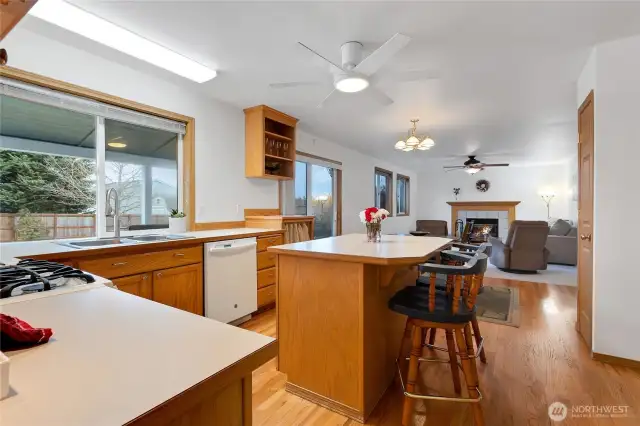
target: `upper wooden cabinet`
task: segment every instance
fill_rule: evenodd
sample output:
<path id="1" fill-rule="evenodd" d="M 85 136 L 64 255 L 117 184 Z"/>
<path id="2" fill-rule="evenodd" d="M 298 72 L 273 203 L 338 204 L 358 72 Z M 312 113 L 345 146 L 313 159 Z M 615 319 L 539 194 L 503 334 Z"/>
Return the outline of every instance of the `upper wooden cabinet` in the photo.
<path id="1" fill-rule="evenodd" d="M 274 179 L 279 180 L 288 180 L 293 179 L 296 147 L 296 129 L 297 119 L 264 105 L 261 105 L 245 109 L 245 177 Z"/>
<path id="2" fill-rule="evenodd" d="M 9 33 L 20 20 L 24 17 L 37 1 L 38 0 L 0 0 L 0 42 Z"/>

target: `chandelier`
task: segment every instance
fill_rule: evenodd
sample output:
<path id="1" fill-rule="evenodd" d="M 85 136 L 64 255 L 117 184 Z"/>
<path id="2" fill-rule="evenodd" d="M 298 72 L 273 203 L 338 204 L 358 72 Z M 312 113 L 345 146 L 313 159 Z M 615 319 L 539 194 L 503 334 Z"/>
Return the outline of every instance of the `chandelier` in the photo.
<path id="1" fill-rule="evenodd" d="M 416 136 L 416 124 L 420 119 L 414 119 L 410 120 L 413 124 L 412 129 L 408 131 L 409 137 L 405 140 L 400 140 L 396 143 L 394 147 L 395 149 L 407 152 L 417 150 L 427 150 L 434 146 L 435 142 L 428 136 Z"/>

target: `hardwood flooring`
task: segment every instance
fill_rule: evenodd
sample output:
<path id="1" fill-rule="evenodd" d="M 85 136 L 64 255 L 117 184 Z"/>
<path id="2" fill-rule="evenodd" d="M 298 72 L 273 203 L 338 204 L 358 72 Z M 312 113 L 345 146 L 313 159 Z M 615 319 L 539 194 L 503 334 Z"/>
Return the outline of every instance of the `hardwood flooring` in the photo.
<path id="1" fill-rule="evenodd" d="M 490 426 L 582 425 L 640 425 L 640 371 L 593 361 L 575 329 L 576 307 L 576 288 L 535 283 L 486 278 L 485 285 L 518 287 L 520 291 L 521 326 L 517 328 L 484 322 L 479 323 L 485 342 L 488 364 L 478 363 L 480 387 L 484 397 L 482 403 L 486 424 Z M 358 423 L 286 392 L 283 388 L 287 377 L 276 370 L 276 360 L 273 359 L 253 373 L 253 424 L 257 426 L 289 425 L 354 426 Z M 471 411 L 467 404 L 431 401 L 419 402 L 415 406 L 414 425 L 473 425 Z M 572 417 L 571 411 L 564 422 L 554 423 L 548 418 L 548 405 L 556 401 L 564 402 L 568 407 L 583 405 L 587 406 L 620 405 L 628 406 L 627 416 L 618 418 L 587 417 L 583 418 Z M 399 426 L 401 417 L 402 394 L 398 385 L 394 384 L 387 391 L 366 424 L 382 426 Z M 453 395 L 453 386 L 448 364 L 423 363 L 420 368 L 422 391 Z M 275 309 L 258 315 L 242 327 L 270 336 L 276 337 L 276 318 Z M 445 346 L 444 333 L 439 333 L 436 345 Z"/>

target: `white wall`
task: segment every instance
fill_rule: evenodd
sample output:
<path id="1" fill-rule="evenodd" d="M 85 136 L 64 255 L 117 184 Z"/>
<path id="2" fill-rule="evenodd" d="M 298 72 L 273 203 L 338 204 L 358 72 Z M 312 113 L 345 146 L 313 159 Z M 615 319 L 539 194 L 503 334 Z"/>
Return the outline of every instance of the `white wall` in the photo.
<path id="1" fill-rule="evenodd" d="M 520 220 L 547 220 L 547 212 L 546 205 L 540 197 L 540 192 L 552 192 L 557 194 L 551 203 L 551 217 L 561 217 L 575 220 L 577 213 L 571 206 L 570 164 L 566 162 L 561 164 L 500 167 L 486 169 L 474 175 L 470 175 L 461 170 L 447 172 L 440 166 L 432 165 L 428 171 L 420 173 L 418 177 L 418 218 L 447 220 L 451 231 L 451 209 L 447 202 L 456 200 L 452 188 L 461 188 L 458 201 L 522 201 L 516 208 L 516 218 Z M 483 193 L 478 191 L 475 186 L 479 179 L 487 179 L 490 183 L 490 189 Z"/>
<path id="2" fill-rule="evenodd" d="M 298 150 L 333 160 L 342 162 L 343 176 L 343 234 L 352 233 L 364 233 L 364 227 L 359 220 L 358 213 L 374 204 L 374 167 L 380 167 L 394 172 L 394 195 L 395 193 L 395 175 L 399 173 L 410 177 L 410 216 L 388 218 L 383 224 L 383 233 L 405 233 L 415 228 L 418 189 L 419 185 L 416 173 L 370 156 L 365 155 L 358 152 L 299 130 L 297 136 Z"/>
<path id="3" fill-rule="evenodd" d="M 22 24 L 9 34 L 2 44 L 9 52 L 11 66 L 146 104 L 194 117 L 196 122 L 195 141 L 196 169 L 196 222 L 244 220 L 243 208 L 277 208 L 277 182 L 244 178 L 244 114 L 242 110 L 184 88 L 149 73 L 145 73 L 59 41 L 54 38 L 26 29 Z"/>
<path id="4" fill-rule="evenodd" d="M 640 342 L 634 338 L 640 330 L 640 318 L 636 315 L 637 303 L 640 298 L 640 288 L 634 264 L 635 242 L 630 236 L 633 231 L 632 215 L 640 209 L 637 184 L 637 160 L 640 156 L 638 137 L 640 130 L 640 109 L 638 102 L 640 93 L 640 36 L 598 45 L 593 56 L 595 67 L 588 63 L 579 81 L 586 87 L 581 90 L 585 93 L 594 88 L 595 110 L 594 240 L 594 276 L 593 351 L 599 353 L 640 361 Z M 578 96 L 578 105 L 584 99 Z"/>

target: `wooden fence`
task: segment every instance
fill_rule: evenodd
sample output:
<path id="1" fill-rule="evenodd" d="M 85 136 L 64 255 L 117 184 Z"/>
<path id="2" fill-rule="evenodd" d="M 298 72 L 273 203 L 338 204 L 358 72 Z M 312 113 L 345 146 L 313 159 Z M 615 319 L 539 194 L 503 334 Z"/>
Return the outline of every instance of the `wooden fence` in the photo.
<path id="1" fill-rule="evenodd" d="M 39 226 L 34 227 L 39 229 L 38 236 L 27 238 L 21 234 L 20 220 L 21 216 L 17 214 L 9 213 L 0 213 L 0 242 L 6 242 L 37 239 L 38 240 L 96 237 L 96 219 L 94 214 L 61 214 L 45 213 L 31 214 L 30 216 Z M 141 215 L 122 215 L 120 219 L 120 224 L 122 228 L 127 228 L 131 225 L 141 224 Z M 151 224 L 161 224 L 168 223 L 167 216 L 161 215 L 152 215 Z M 113 220 L 107 220 L 107 231 L 113 231 Z"/>

